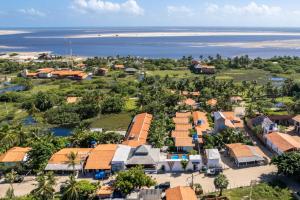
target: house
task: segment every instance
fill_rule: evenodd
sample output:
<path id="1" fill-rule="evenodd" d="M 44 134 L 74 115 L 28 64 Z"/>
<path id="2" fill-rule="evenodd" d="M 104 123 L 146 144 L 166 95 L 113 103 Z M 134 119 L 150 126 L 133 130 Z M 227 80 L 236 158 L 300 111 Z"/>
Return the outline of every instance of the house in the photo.
<path id="1" fill-rule="evenodd" d="M 115 70 L 124 70 L 125 68 L 126 67 L 122 64 L 115 64 L 112 68 Z"/>
<path id="2" fill-rule="evenodd" d="M 206 105 L 207 105 L 211 107 L 215 107 L 217 104 L 217 99 L 211 98 L 213 99 L 210 99 L 206 101 Z"/>
<path id="3" fill-rule="evenodd" d="M 202 160 L 201 155 L 196 155 L 178 154 L 172 154 L 168 155 L 161 155 L 160 165 L 160 169 L 165 172 L 174 172 L 193 171 L 198 171 L 202 168 L 203 164 Z M 182 163 L 181 165 L 182 160 L 184 160 L 188 161 L 188 163 L 186 169 L 183 168 Z"/>
<path id="4" fill-rule="evenodd" d="M 179 117 L 173 117 L 173 120 L 174 124 L 189 124 L 190 122 L 189 118 Z"/>
<path id="5" fill-rule="evenodd" d="M 200 92 L 198 91 L 191 92 L 187 91 L 182 91 L 181 94 L 182 95 L 186 97 L 199 97 L 200 96 Z"/>
<path id="6" fill-rule="evenodd" d="M 57 152 L 52 155 L 45 168 L 46 171 L 67 172 L 74 171 L 83 171 L 85 162 L 90 153 L 92 149 L 93 148 L 64 148 Z M 75 161 L 76 163 L 74 167 L 70 165 L 70 161 L 69 157 L 72 151 L 74 153 L 77 155 Z"/>
<path id="7" fill-rule="evenodd" d="M 260 116 L 258 116 L 252 119 L 251 118 L 251 122 L 252 126 L 256 127 L 258 126 L 262 128 L 263 132 L 263 134 L 267 134 L 273 132 L 277 132 L 279 130 L 277 124 L 270 120 L 270 118 L 266 116 L 262 115 Z"/>
<path id="8" fill-rule="evenodd" d="M 176 117 L 179 118 L 190 118 L 192 116 L 191 112 L 176 112 Z"/>
<path id="9" fill-rule="evenodd" d="M 233 96 L 231 97 L 230 98 L 230 102 L 236 104 L 238 104 L 242 102 L 243 101 L 242 97 L 238 96 Z"/>
<path id="10" fill-rule="evenodd" d="M 178 152 L 189 152 L 194 149 L 195 144 L 193 142 L 193 138 L 191 137 L 176 137 L 175 139 L 174 137 L 175 147 L 176 147 Z"/>
<path id="11" fill-rule="evenodd" d="M 37 72 L 37 77 L 40 78 L 51 78 L 52 76 L 52 72 L 55 70 L 52 68 L 40 68 L 42 69 L 38 69 Z"/>
<path id="12" fill-rule="evenodd" d="M 97 75 L 104 76 L 108 73 L 109 70 L 106 68 L 99 68 L 97 72 Z"/>
<path id="13" fill-rule="evenodd" d="M 111 172 L 112 167 L 111 163 L 117 149 L 117 144 L 101 144 L 91 150 L 86 162 L 85 167 L 84 169 L 90 171 L 105 171 L 107 175 L 108 174 Z"/>
<path id="14" fill-rule="evenodd" d="M 194 190 L 191 187 L 187 186 L 178 186 L 176 187 L 167 189 L 166 192 L 166 200 L 197 200 L 197 197 Z"/>
<path id="15" fill-rule="evenodd" d="M 81 98 L 80 97 L 76 97 L 70 96 L 72 97 L 67 97 L 66 101 L 68 105 L 69 104 L 74 104 L 78 102 Z"/>
<path id="16" fill-rule="evenodd" d="M 220 168 L 221 166 L 221 157 L 219 152 L 218 149 L 207 149 L 205 150 L 206 160 L 206 166 L 209 168 Z"/>
<path id="17" fill-rule="evenodd" d="M 196 111 L 192 113 L 194 126 L 195 126 L 195 129 L 198 135 L 198 137 L 202 137 L 203 134 L 207 134 L 210 130 L 210 126 L 208 122 L 208 120 L 206 114 L 208 113 L 197 111 Z"/>
<path id="18" fill-rule="evenodd" d="M 298 115 L 293 118 L 294 124 L 294 129 L 297 134 L 300 134 L 300 115 Z"/>
<path id="19" fill-rule="evenodd" d="M 214 74 L 216 71 L 215 66 L 211 66 L 203 64 L 197 64 L 196 66 L 195 64 L 192 70 L 194 73 L 199 74 Z"/>
<path id="20" fill-rule="evenodd" d="M 286 134 L 278 132 L 273 132 L 264 136 L 266 145 L 272 150 L 279 155 L 283 154 L 283 153 L 292 151 L 296 151 L 300 150 L 300 144 L 299 139 L 297 139 L 295 138 L 299 136 L 293 136 Z"/>
<path id="21" fill-rule="evenodd" d="M 114 172 L 122 170 L 124 170 L 126 166 L 126 161 L 127 161 L 129 157 L 132 152 L 132 148 L 130 146 L 124 145 L 118 145 L 118 147 L 113 157 L 111 163 L 113 173 Z"/>
<path id="22" fill-rule="evenodd" d="M 190 106 L 194 109 L 197 109 L 198 107 L 198 103 L 196 103 L 196 101 L 190 98 L 188 98 L 186 99 L 181 102 L 180 103 L 180 104 Z"/>
<path id="23" fill-rule="evenodd" d="M 235 116 L 234 112 L 223 112 L 217 111 L 219 112 L 214 112 L 214 132 L 217 133 L 227 128 L 242 129 L 244 128 L 243 120 L 236 116 Z"/>
<path id="24" fill-rule="evenodd" d="M 106 185 L 102 185 L 96 192 L 96 196 L 100 199 L 111 199 L 113 195 L 114 189 L 112 186 Z"/>
<path id="25" fill-rule="evenodd" d="M 129 74 L 133 74 L 132 75 L 137 73 L 139 71 L 137 69 L 133 68 L 126 68 L 124 71 Z"/>
<path id="26" fill-rule="evenodd" d="M 0 165 L 2 165 L 6 167 L 13 167 L 20 163 L 27 161 L 28 157 L 28 152 L 32 149 L 28 147 L 13 147 L 4 153 L 0 155 Z"/>
<path id="27" fill-rule="evenodd" d="M 175 130 L 178 131 L 188 131 L 192 129 L 192 124 L 175 124 Z"/>
<path id="28" fill-rule="evenodd" d="M 258 148 L 260 147 L 247 145 L 240 143 L 234 143 L 232 144 L 227 144 L 226 147 L 227 147 L 229 156 L 232 158 L 237 166 L 237 167 L 250 165 L 263 163 L 265 160 L 263 152 Z"/>
<path id="29" fill-rule="evenodd" d="M 141 145 L 146 144 L 146 139 L 147 141 L 148 134 L 153 116 L 150 114 L 146 113 L 142 113 L 137 115 L 136 115 L 132 121 L 132 122 L 127 132 L 125 141 L 123 143 L 124 145 L 128 145 L 132 147 L 136 147 Z"/>
<path id="30" fill-rule="evenodd" d="M 158 148 L 153 148 L 149 145 L 142 145 L 134 149 L 134 150 L 126 162 L 126 167 L 128 168 L 140 165 L 144 167 L 145 171 L 152 172 L 153 172 L 157 171 L 157 167 L 160 159 L 160 149 Z"/>

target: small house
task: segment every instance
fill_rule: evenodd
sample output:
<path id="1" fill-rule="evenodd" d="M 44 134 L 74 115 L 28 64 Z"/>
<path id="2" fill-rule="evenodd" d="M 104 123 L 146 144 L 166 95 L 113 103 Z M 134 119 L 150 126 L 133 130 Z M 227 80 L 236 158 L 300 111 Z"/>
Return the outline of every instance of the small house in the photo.
<path id="1" fill-rule="evenodd" d="M 178 186 L 176 187 L 167 189 L 166 192 L 166 200 L 196 200 L 198 199 L 196 195 L 194 190 L 191 187 L 187 186 Z"/>
<path id="2" fill-rule="evenodd" d="M 211 66 L 202 64 L 196 64 L 198 65 L 194 65 L 193 70 L 194 73 L 199 74 L 214 74 L 216 71 L 215 66 Z"/>
<path id="3" fill-rule="evenodd" d="M 126 162 L 131 154 L 133 149 L 129 146 L 125 145 L 118 145 L 118 147 L 113 157 L 111 163 L 113 173 L 114 172 L 124 170 L 126 166 Z"/>
<path id="4" fill-rule="evenodd" d="M 133 68 L 126 68 L 124 71 L 129 74 L 133 75 L 137 73 L 139 71 L 137 69 Z"/>
<path id="5" fill-rule="evenodd" d="M 234 163 L 238 166 L 236 167 L 251 165 L 260 164 L 264 162 L 265 160 L 263 152 L 258 148 L 260 147 L 247 145 L 240 143 L 234 143 L 232 144 L 227 144 L 226 147 L 227 147 L 229 156 L 234 160 Z"/>
<path id="6" fill-rule="evenodd" d="M 299 151 L 300 150 L 300 146 L 299 137 L 298 139 L 294 138 L 299 136 L 291 136 L 291 135 L 278 132 L 273 132 L 264 136 L 266 145 L 272 150 L 279 155 L 280 155 L 286 152 L 297 151 Z"/>
<path id="7" fill-rule="evenodd" d="M 97 75 L 104 76 L 108 73 L 109 70 L 106 68 L 99 68 L 97 72 Z"/>
<path id="8" fill-rule="evenodd" d="M 206 160 L 206 164 L 208 168 L 221 168 L 221 157 L 219 152 L 218 149 L 207 149 L 205 150 Z"/>
<path id="9" fill-rule="evenodd" d="M 112 68 L 115 70 L 124 70 L 125 68 L 126 67 L 122 64 L 115 64 L 115 66 L 114 64 Z"/>
<path id="10" fill-rule="evenodd" d="M 294 125 L 294 129 L 297 134 L 300 134 L 300 115 L 298 115 L 293 118 Z"/>
<path id="11" fill-rule="evenodd" d="M 214 132 L 217 133 L 227 128 L 239 129 L 243 129 L 244 127 L 244 125 L 243 120 L 236 116 L 235 116 L 234 112 L 223 112 L 217 111 L 219 112 L 214 112 Z"/>
<path id="12" fill-rule="evenodd" d="M 27 161 L 28 157 L 28 152 L 32 149 L 28 147 L 13 147 L 4 153 L 0 155 L 0 165 L 2 165 L 6 167 L 15 167 L 16 165 L 24 162 Z"/>

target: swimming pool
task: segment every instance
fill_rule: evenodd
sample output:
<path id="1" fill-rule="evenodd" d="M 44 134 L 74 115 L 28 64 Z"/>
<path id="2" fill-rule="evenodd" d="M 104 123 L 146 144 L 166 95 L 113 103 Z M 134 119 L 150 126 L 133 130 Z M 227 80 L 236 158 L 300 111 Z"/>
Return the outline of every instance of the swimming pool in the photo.
<path id="1" fill-rule="evenodd" d="M 175 154 L 173 155 L 171 155 L 171 159 L 172 159 L 176 160 L 174 159 L 188 159 L 188 155 L 181 155 L 181 158 L 180 157 L 179 155 Z"/>

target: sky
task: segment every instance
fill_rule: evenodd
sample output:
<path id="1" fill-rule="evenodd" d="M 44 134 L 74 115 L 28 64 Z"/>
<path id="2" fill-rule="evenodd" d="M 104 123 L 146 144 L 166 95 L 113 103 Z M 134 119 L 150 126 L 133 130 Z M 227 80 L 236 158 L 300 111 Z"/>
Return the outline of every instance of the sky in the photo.
<path id="1" fill-rule="evenodd" d="M 229 26 L 252 27 L 300 27 L 300 0 L 198 0 L 0 0 L 0 27 L 74 27 L 93 26 L 97 27 L 108 26 L 114 26 L 118 27 L 122 26 Z"/>

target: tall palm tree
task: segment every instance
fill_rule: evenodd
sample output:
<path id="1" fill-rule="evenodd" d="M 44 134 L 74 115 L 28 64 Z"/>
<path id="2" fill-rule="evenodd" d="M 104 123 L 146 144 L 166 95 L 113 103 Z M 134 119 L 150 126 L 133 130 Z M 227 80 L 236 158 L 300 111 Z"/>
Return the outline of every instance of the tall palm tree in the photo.
<path id="1" fill-rule="evenodd" d="M 37 184 L 36 183 L 37 188 L 32 191 L 33 196 L 37 197 L 37 199 L 46 200 L 55 198 L 54 197 L 55 191 L 54 187 L 56 183 L 55 176 L 54 178 L 53 172 L 49 172 L 46 174 L 41 174 L 36 178 Z"/>
<path id="2" fill-rule="evenodd" d="M 78 164 L 77 158 L 78 154 L 79 153 L 76 153 L 72 151 L 71 151 L 69 155 L 68 153 L 68 166 L 71 167 L 72 167 L 73 171 L 74 176 L 75 174 L 75 168 L 76 164 Z"/>
<path id="3" fill-rule="evenodd" d="M 72 174 L 63 186 L 62 191 L 62 200 L 76 200 L 80 199 L 79 190 L 74 174 L 73 176 Z"/>
<path id="4" fill-rule="evenodd" d="M 14 189 L 13 184 L 16 178 L 17 174 L 17 172 L 12 169 L 12 171 L 11 172 L 6 174 L 5 176 L 5 180 L 10 184 L 10 188 L 8 189 L 6 193 L 6 197 L 10 199 L 13 199 L 15 195 L 14 194 Z"/>

